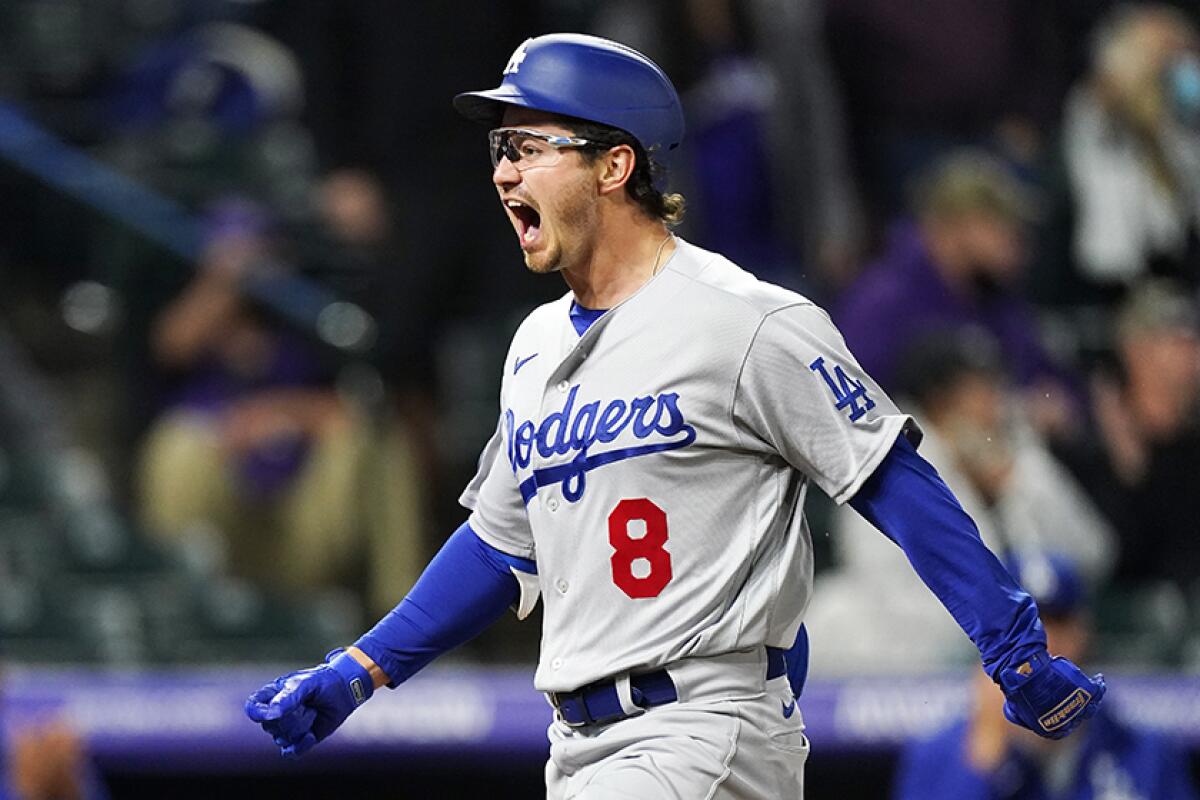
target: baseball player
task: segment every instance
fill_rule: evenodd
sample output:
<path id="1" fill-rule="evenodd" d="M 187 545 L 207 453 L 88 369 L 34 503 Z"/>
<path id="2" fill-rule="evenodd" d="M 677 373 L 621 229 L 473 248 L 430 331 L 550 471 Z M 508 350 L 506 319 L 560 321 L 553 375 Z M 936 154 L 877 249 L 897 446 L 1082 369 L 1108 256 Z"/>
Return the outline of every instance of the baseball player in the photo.
<path id="1" fill-rule="evenodd" d="M 471 511 L 404 600 L 351 648 L 332 653 L 322 665 L 283 676 L 250 696 L 246 707 L 286 755 L 299 755 L 329 735 L 380 686 L 396 687 L 440 654 L 478 634 L 510 607 L 523 619 L 541 596 L 545 609 L 536 684 L 554 709 L 545 784 L 551 798 L 799 798 L 808 746 L 796 701 L 807 654 L 801 623 L 812 583 L 812 547 L 801 506 L 813 482 L 840 503 L 849 502 L 898 545 L 979 648 L 984 669 L 1006 692 L 1008 718 L 1047 737 L 1061 737 L 1094 712 L 1106 689 L 1103 680 L 1049 655 L 1035 604 L 989 551 L 936 472 L 916 453 L 921 431 L 859 367 L 825 312 L 799 295 L 759 281 L 729 261 L 671 235 L 683 200 L 664 192 L 666 169 L 683 136 L 682 106 L 669 80 L 653 62 L 631 48 L 590 36 L 559 34 L 526 40 L 507 62 L 499 88 L 458 95 L 454 105 L 465 116 L 488 126 L 494 185 L 531 272 L 560 272 L 571 291 L 534 311 L 520 324 L 504 361 L 498 424 L 461 502 Z"/>

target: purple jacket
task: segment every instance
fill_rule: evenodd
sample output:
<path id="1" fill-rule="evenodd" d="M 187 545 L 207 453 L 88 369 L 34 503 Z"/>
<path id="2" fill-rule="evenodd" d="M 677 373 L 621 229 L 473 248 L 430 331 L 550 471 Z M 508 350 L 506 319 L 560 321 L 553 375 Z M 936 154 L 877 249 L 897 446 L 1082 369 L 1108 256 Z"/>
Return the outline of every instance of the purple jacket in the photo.
<path id="1" fill-rule="evenodd" d="M 1032 307 L 1014 293 L 1004 293 L 982 298 L 957 293 L 945 283 L 933 265 L 914 224 L 908 222 L 893 229 L 887 249 L 842 296 L 832 316 L 862 367 L 887 390 L 893 390 L 897 367 L 909 347 L 926 334 L 941 330 L 957 330 L 969 326 L 978 326 L 995 336 L 1010 375 L 1020 385 L 1029 385 L 1041 377 L 1063 378 L 1062 371 L 1054 366 L 1037 338 L 1037 323 Z"/>

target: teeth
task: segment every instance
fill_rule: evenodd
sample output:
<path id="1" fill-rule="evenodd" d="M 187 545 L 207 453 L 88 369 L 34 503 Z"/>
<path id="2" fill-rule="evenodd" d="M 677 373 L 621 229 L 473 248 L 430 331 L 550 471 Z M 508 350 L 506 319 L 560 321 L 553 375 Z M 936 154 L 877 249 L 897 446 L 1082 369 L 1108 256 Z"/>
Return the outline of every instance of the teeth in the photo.
<path id="1" fill-rule="evenodd" d="M 508 207 L 515 208 L 520 207 L 525 204 L 519 202 L 515 200 L 510 200 L 506 203 Z"/>
<path id="2" fill-rule="evenodd" d="M 526 241 L 531 241 L 535 237 L 537 232 L 535 228 L 530 228 L 524 233 L 523 238 Z"/>

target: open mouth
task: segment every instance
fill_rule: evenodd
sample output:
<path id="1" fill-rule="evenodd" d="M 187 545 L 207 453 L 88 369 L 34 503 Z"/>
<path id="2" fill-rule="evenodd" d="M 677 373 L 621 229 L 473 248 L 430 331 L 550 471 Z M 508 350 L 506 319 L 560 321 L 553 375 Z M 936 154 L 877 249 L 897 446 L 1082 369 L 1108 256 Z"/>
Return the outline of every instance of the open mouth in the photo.
<path id="1" fill-rule="evenodd" d="M 531 206 L 514 199 L 505 200 L 505 205 L 512 219 L 520 240 L 522 248 L 528 248 L 536 241 L 540 233 L 541 216 L 539 212 Z"/>

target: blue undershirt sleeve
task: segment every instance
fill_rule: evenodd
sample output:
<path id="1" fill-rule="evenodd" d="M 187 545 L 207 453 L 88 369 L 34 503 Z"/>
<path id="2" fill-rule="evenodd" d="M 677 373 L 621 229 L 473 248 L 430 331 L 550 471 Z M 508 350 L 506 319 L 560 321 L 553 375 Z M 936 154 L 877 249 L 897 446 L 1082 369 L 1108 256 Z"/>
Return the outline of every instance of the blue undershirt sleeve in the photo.
<path id="1" fill-rule="evenodd" d="M 485 543 L 465 522 L 446 542 L 405 598 L 354 644 L 377 664 L 388 677 L 392 688 L 406 680 L 438 656 L 475 637 L 492 624 L 519 600 L 520 588 L 512 570 L 533 574 L 537 572 L 535 561 L 509 555 Z"/>
<path id="2" fill-rule="evenodd" d="M 849 504 L 901 548 L 919 576 L 948 610 L 978 648 L 985 671 L 995 679 L 1000 669 L 1046 649 L 1045 636 L 1034 600 L 1018 584 L 993 553 L 984 545 L 975 525 L 933 467 L 919 454 L 903 435 Z"/>

